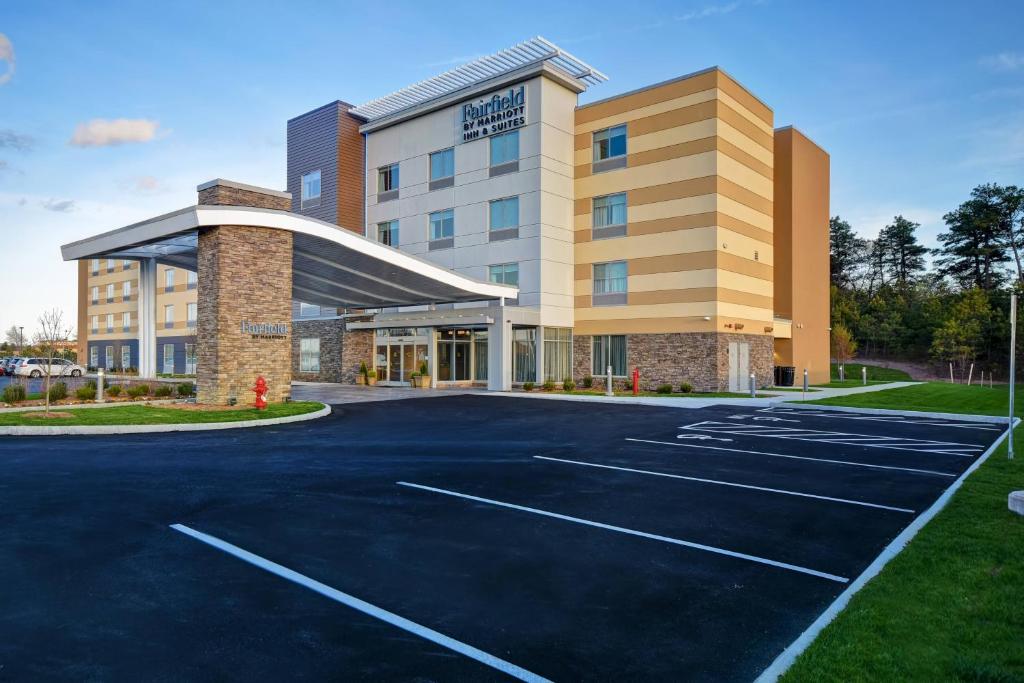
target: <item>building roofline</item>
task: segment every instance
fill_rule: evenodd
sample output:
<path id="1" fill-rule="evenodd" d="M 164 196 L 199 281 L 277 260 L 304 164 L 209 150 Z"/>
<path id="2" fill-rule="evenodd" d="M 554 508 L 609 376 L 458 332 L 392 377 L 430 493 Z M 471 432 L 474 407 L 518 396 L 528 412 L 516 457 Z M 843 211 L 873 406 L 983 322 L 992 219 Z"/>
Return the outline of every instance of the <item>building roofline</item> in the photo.
<path id="1" fill-rule="evenodd" d="M 290 123 L 297 120 L 331 107 L 335 107 L 347 113 L 351 113 L 350 110 L 355 106 L 347 102 L 340 100 L 333 101 L 288 119 L 286 123 Z"/>
<path id="2" fill-rule="evenodd" d="M 197 192 L 217 186 L 223 186 L 277 197 L 291 200 L 292 196 L 290 192 L 261 187 L 224 179 L 217 178 L 200 184 L 196 188 Z"/>
<path id="3" fill-rule="evenodd" d="M 719 66 L 716 65 L 709 67 L 625 92 L 578 106 L 576 110 L 580 110 L 626 97 L 692 78 L 711 72 L 719 72 L 727 77 L 770 111 L 774 112 L 771 106 L 753 92 L 731 74 Z"/>
<path id="4" fill-rule="evenodd" d="M 789 130 L 793 131 L 797 133 L 816 147 L 826 154 L 829 152 L 821 145 L 803 131 L 791 124 L 775 128 L 773 132 L 777 133 Z"/>

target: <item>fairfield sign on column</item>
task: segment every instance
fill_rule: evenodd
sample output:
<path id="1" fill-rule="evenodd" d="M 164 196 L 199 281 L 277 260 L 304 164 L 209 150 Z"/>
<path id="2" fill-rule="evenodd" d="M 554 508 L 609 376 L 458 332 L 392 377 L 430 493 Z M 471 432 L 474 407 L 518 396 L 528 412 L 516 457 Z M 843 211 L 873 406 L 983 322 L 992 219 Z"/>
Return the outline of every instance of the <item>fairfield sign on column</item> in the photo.
<path id="1" fill-rule="evenodd" d="M 525 95 L 525 85 L 520 85 L 501 92 L 492 93 L 473 103 L 464 103 L 460 109 L 460 142 L 467 142 L 521 127 L 526 124 Z"/>

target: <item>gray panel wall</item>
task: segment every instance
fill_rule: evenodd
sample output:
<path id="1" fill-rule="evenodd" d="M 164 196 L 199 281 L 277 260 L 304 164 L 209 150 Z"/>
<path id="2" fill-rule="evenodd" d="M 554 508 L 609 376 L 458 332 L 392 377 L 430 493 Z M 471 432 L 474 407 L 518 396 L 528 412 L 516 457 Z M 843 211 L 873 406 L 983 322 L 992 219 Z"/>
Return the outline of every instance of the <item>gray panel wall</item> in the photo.
<path id="1" fill-rule="evenodd" d="M 292 193 L 292 212 L 337 224 L 338 154 L 338 117 L 348 108 L 343 102 L 336 101 L 289 120 L 287 124 L 287 190 Z M 301 210 L 301 175 L 321 169 L 321 196 L 319 206 Z"/>

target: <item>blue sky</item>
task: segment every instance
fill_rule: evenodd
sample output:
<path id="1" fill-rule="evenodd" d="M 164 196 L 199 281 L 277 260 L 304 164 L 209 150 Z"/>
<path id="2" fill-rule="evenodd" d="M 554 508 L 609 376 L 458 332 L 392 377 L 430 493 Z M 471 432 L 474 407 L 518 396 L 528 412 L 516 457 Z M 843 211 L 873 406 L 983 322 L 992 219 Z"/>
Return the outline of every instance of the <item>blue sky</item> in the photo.
<path id="1" fill-rule="evenodd" d="M 194 203 L 196 184 L 218 176 L 278 188 L 284 187 L 286 119 L 335 99 L 361 103 L 534 35 L 542 35 L 608 74 L 611 80 L 588 91 L 586 102 L 718 64 L 774 108 L 777 125 L 795 125 L 828 150 L 832 160 L 832 209 L 870 238 L 897 212 L 923 224 L 922 238 L 931 247 L 943 216 L 981 182 L 1024 183 L 1024 2 L 814 2 L 797 0 L 646 2 L 351 3 L 331 2 L 46 2 L 6 0 L 0 8 L 0 233 L 7 239 L 0 279 L 7 296 L 0 310 L 0 331 L 15 323 L 32 330 L 40 310 L 57 306 L 75 321 L 75 270 L 59 260 L 59 244 Z"/>

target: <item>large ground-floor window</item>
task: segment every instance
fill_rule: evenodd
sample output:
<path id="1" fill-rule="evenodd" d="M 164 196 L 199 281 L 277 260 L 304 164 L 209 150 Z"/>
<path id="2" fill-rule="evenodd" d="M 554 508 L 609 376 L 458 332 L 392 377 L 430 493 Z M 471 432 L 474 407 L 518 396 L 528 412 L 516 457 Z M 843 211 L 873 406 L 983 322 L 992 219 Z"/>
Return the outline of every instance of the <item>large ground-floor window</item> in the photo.
<path id="1" fill-rule="evenodd" d="M 592 371 L 595 376 L 604 376 L 607 371 L 607 366 L 611 365 L 613 376 L 622 377 L 627 376 L 626 343 L 626 335 L 594 335 L 592 349 Z"/>
<path id="2" fill-rule="evenodd" d="M 537 328 L 514 328 L 512 336 L 513 348 L 512 368 L 514 382 L 536 382 L 536 358 Z"/>
<path id="3" fill-rule="evenodd" d="M 166 374 L 174 374 L 174 344 L 163 344 L 163 368 L 162 372 Z"/>
<path id="4" fill-rule="evenodd" d="M 559 382 L 572 376 L 572 328 L 565 328 L 545 327 L 543 332 L 544 348 L 544 379 Z"/>
<path id="5" fill-rule="evenodd" d="M 196 374 L 197 370 L 197 359 L 196 344 L 192 343 L 185 343 L 185 374 Z"/>
<path id="6" fill-rule="evenodd" d="M 304 337 L 300 339 L 300 372 L 309 373 L 320 373 L 320 337 Z"/>
<path id="7" fill-rule="evenodd" d="M 472 331 L 467 329 L 449 329 L 445 330 L 437 330 L 438 381 L 468 381 L 472 379 L 471 368 L 471 353 Z"/>

